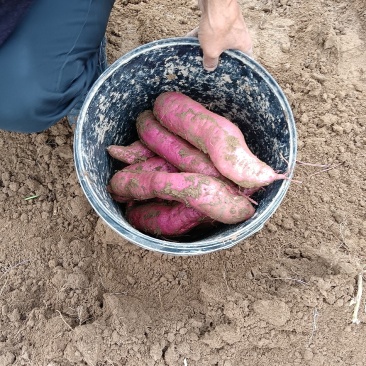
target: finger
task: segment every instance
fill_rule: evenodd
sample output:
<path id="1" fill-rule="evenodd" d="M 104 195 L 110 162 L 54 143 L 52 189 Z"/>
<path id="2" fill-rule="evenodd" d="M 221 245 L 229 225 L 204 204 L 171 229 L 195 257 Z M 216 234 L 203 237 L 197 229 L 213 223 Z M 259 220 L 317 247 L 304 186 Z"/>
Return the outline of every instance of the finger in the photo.
<path id="1" fill-rule="evenodd" d="M 215 70 L 217 67 L 219 62 L 219 58 L 217 57 L 211 57 L 204 54 L 203 57 L 203 66 L 205 69 L 206 70 L 210 72 Z"/>
<path id="2" fill-rule="evenodd" d="M 199 26 L 198 28 L 198 26 L 186 34 L 186 37 L 198 37 Z"/>

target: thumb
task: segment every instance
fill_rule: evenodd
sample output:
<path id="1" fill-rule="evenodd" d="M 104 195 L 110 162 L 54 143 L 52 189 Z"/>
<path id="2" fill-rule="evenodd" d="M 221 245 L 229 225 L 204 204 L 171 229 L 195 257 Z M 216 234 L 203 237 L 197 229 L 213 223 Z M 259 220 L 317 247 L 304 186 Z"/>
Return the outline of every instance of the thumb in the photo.
<path id="1" fill-rule="evenodd" d="M 206 70 L 210 72 L 213 71 L 217 68 L 219 61 L 219 57 L 214 57 L 208 56 L 204 54 L 203 55 L 203 66 L 205 69 Z"/>

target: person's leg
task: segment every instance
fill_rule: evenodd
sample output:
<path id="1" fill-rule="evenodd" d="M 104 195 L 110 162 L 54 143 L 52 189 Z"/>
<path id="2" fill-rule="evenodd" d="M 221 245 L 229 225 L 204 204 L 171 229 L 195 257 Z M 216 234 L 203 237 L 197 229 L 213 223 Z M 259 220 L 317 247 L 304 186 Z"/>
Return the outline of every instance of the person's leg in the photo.
<path id="1" fill-rule="evenodd" d="M 99 47 L 104 35 L 114 0 L 37 0 L 26 15 L 20 25 L 0 49 L 0 129 L 19 132 L 38 132 L 46 129 L 58 121 L 68 113 L 85 94 L 99 75 L 101 71 L 98 67 L 99 53 Z"/>

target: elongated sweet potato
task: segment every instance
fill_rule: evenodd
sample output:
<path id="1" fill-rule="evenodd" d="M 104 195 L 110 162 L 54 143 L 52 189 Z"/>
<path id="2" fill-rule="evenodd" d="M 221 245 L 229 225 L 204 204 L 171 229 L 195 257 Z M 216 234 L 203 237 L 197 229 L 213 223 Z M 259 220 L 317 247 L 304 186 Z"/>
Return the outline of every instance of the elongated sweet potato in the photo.
<path id="1" fill-rule="evenodd" d="M 182 137 L 196 147 L 209 155 L 216 168 L 220 171 L 220 173 L 240 186 L 247 188 L 266 186 L 276 180 L 283 179 L 287 179 L 286 174 L 278 174 L 270 167 L 255 156 L 249 149 L 246 143 L 243 135 L 239 128 L 229 120 L 210 111 L 200 104 L 187 96 L 177 92 L 164 92 L 155 101 L 153 112 L 162 125 L 172 132 Z"/>
<path id="2" fill-rule="evenodd" d="M 135 172 L 144 171 L 158 171 L 174 173 L 172 172 L 178 172 L 178 169 L 173 165 L 167 161 L 162 157 L 158 156 L 154 156 L 142 162 L 133 164 L 127 166 L 122 169 L 124 171 L 137 171 Z"/>
<path id="3" fill-rule="evenodd" d="M 178 172 L 178 169 L 168 162 L 163 158 L 158 156 L 154 156 L 142 162 L 129 165 L 122 169 L 122 171 L 133 171 L 138 172 L 145 171 L 156 171 L 172 173 L 174 172 Z M 108 185 L 107 190 L 111 195 L 114 200 L 121 203 L 125 203 L 131 201 L 131 198 L 118 195 L 114 193 L 110 185 Z"/>
<path id="4" fill-rule="evenodd" d="M 150 234 L 157 236 L 178 236 L 186 233 L 195 227 L 208 220 L 208 219 L 205 215 L 191 207 L 187 207 L 184 203 L 176 202 L 148 202 L 150 203 L 134 205 L 127 210 L 126 217 L 130 224 L 138 230 Z"/>
<path id="5" fill-rule="evenodd" d="M 143 112 L 138 116 L 136 125 L 138 134 L 142 142 L 152 151 L 158 155 L 161 156 L 180 170 L 186 172 L 199 173 L 217 177 L 222 177 L 208 156 L 185 140 L 169 131 L 158 122 L 151 111 L 149 110 Z"/>
<path id="6" fill-rule="evenodd" d="M 118 195 L 113 192 L 112 187 L 108 184 L 106 188 L 107 191 L 116 202 L 122 203 L 126 203 L 131 201 L 131 199 L 130 197 L 126 197 Z"/>
<path id="7" fill-rule="evenodd" d="M 174 134 L 161 125 L 156 119 L 151 111 L 144 111 L 138 116 L 136 125 L 139 136 L 141 140 L 149 149 L 165 159 L 180 170 L 184 172 L 199 173 L 215 177 L 220 179 L 232 186 L 233 190 L 242 195 L 248 197 L 253 193 L 251 189 L 240 189 L 236 184 L 225 177 L 217 170 L 208 155 L 198 149 L 182 138 Z M 251 191 L 249 195 L 247 191 Z"/>
<path id="8" fill-rule="evenodd" d="M 185 203 L 188 206 L 192 207 L 215 220 L 224 223 L 231 224 L 241 222 L 249 218 L 253 215 L 255 210 L 246 197 L 233 194 L 232 190 L 227 184 L 216 178 L 194 173 L 140 172 L 141 173 L 119 171 L 115 173 L 110 182 L 110 186 L 114 194 L 139 200 L 143 200 L 156 197 L 167 200 L 172 200 Z"/>
<path id="9" fill-rule="evenodd" d="M 107 148 L 108 153 L 114 158 L 125 163 L 130 164 L 134 164 L 139 162 L 144 161 L 156 155 L 138 140 L 133 143 L 127 146 L 111 145 Z"/>

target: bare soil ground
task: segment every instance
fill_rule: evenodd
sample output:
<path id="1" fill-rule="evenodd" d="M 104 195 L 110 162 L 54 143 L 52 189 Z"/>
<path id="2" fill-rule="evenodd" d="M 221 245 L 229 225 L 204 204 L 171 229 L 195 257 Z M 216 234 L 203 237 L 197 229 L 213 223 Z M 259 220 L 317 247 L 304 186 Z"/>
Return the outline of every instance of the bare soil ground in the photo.
<path id="1" fill-rule="evenodd" d="M 255 56 L 275 77 L 290 101 L 298 127 L 300 161 L 338 166 L 320 174 L 321 168 L 298 164 L 295 176 L 303 185 L 292 185 L 283 203 L 262 231 L 231 249 L 199 257 L 172 257 L 143 250 L 121 239 L 102 223 L 86 201 L 76 177 L 72 153 L 73 133 L 65 120 L 43 133 L 26 135 L 0 132 L 0 292 L 0 366 L 29 365 L 68 366 L 78 365 L 181 366 L 207 365 L 228 366 L 253 365 L 364 365 L 366 357 L 365 296 L 361 299 L 358 324 L 352 323 L 354 305 L 349 306 L 357 291 L 358 279 L 366 260 L 366 200 L 365 187 L 366 159 L 366 6 L 364 0 L 258 0 L 242 0 L 241 5 L 255 42 Z M 137 45 L 161 38 L 183 35 L 197 25 L 200 13 L 192 0 L 157 0 L 135 1 L 117 0 L 108 27 L 108 54 L 110 63 Z"/>

